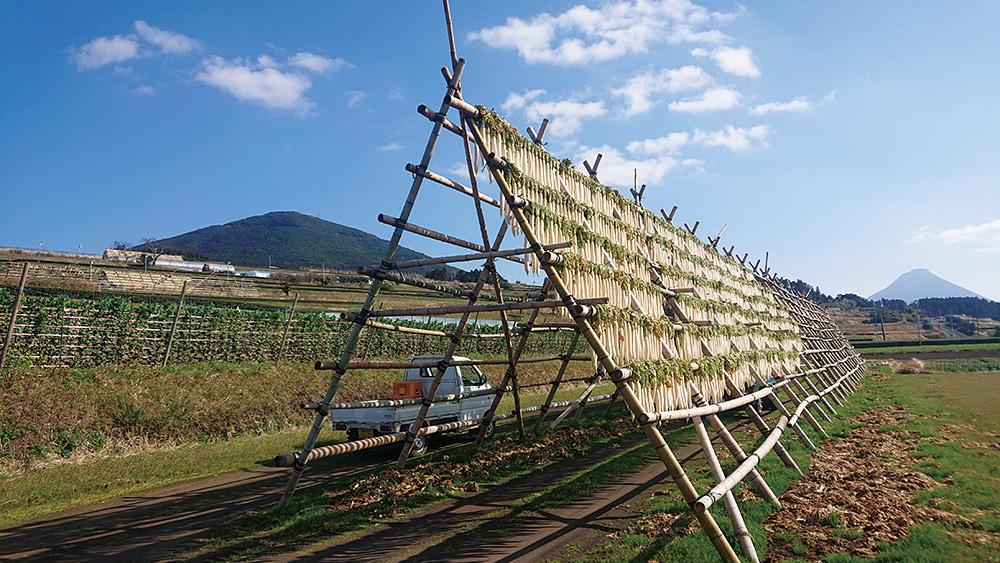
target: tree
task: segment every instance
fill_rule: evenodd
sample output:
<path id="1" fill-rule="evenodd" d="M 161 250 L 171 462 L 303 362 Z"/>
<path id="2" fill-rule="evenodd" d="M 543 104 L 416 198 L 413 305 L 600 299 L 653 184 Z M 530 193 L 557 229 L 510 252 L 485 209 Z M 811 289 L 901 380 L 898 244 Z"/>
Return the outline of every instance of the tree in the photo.
<path id="1" fill-rule="evenodd" d="M 122 240 L 117 240 L 113 242 L 112 248 L 116 250 L 129 250 L 133 245 L 131 242 Z"/>

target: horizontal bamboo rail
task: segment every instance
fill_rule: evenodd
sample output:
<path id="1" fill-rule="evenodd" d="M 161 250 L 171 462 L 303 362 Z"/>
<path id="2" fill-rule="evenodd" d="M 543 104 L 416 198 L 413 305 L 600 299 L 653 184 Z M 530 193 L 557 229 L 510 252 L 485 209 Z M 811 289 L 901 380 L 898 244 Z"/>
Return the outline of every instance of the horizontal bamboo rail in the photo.
<path id="1" fill-rule="evenodd" d="M 400 261 L 393 262 L 392 267 L 395 269 L 403 269 L 433 265 L 438 265 L 471 261 L 504 258 L 521 255 L 530 254 L 535 251 L 530 248 L 515 249 L 473 253 L 469 254 Z M 552 250 L 571 247 L 574 243 L 567 241 L 566 242 L 556 243 L 545 245 L 545 249 Z"/>
<path id="2" fill-rule="evenodd" d="M 311 449 L 306 461 L 310 462 L 318 459 L 350 453 L 385 445 L 406 441 L 406 431 L 348 442 Z M 422 427 L 416 434 L 423 436 L 478 426 L 482 422 L 478 419 L 472 419 Z M 295 463 L 297 452 L 291 452 L 274 457 L 273 463 L 279 467 L 292 467 Z M 515 411 L 494 416 L 492 420 L 504 420 L 516 417 Z M 602 395 L 590 399 L 590 403 L 599 403 L 610 400 L 611 395 Z M 519 409 L 522 414 L 532 413 L 541 410 L 541 405 Z M 550 405 L 551 409 L 568 406 L 575 401 L 564 401 Z"/>
<path id="3" fill-rule="evenodd" d="M 409 163 L 405 167 L 407 171 L 421 176 L 438 184 L 456 191 L 474 198 L 475 194 L 472 189 L 462 184 L 451 179 L 428 170 L 421 171 L 417 165 Z M 478 199 L 487 204 L 499 208 L 501 203 L 486 194 L 478 193 Z"/>
<path id="4" fill-rule="evenodd" d="M 472 297 L 473 293 L 471 291 L 458 289 L 421 279 L 411 275 L 404 274 L 400 272 L 362 266 L 356 269 L 358 273 L 374 279 L 379 279 L 396 283 L 417 287 L 468 299 Z M 487 296 L 484 294 L 480 294 L 480 299 Z"/>
<path id="5" fill-rule="evenodd" d="M 532 301 L 514 302 L 480 305 L 463 305 L 372 310 L 368 315 L 372 317 L 423 316 L 433 316 L 471 312 L 493 312 L 536 309 L 561 308 L 566 306 L 562 301 Z M 597 305 L 607 303 L 607 298 L 593 298 L 591 299 L 579 299 L 576 303 L 586 305 Z M 341 317 L 350 320 L 356 320 L 359 316 L 354 313 L 345 313 Z"/>
<path id="6" fill-rule="evenodd" d="M 348 369 L 397 369 L 420 368 L 437 368 L 442 360 L 391 361 L 374 361 L 356 360 L 348 363 Z M 458 360 L 452 359 L 445 362 L 448 366 L 509 365 L 509 359 Z M 547 357 L 525 358 L 520 359 L 518 363 L 538 363 L 566 359 L 565 356 L 545 356 Z M 315 370 L 332 370 L 336 368 L 336 362 L 329 360 L 322 360 L 315 363 Z M 591 361 L 592 357 L 588 356 L 571 356 L 568 361 Z"/>
<path id="7" fill-rule="evenodd" d="M 406 399 L 382 399 L 355 401 L 333 403 L 328 407 L 332 410 L 341 409 L 376 408 L 406 406 L 420 404 L 424 401 L 424 397 L 418 397 Z M 463 399 L 489 395 L 494 395 L 503 392 L 510 391 L 510 386 L 505 389 L 501 388 L 494 388 L 457 394 L 440 395 L 431 400 L 432 403 L 441 403 L 458 401 Z M 313 404 L 306 404 L 303 408 L 313 408 Z"/>

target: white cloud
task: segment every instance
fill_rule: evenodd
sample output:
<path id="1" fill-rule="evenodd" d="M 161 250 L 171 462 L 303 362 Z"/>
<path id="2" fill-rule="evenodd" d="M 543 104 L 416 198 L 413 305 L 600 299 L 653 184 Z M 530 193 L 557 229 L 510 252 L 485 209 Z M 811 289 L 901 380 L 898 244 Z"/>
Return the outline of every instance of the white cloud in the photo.
<path id="1" fill-rule="evenodd" d="M 390 90 L 388 94 L 388 99 L 395 101 L 405 101 L 407 92 L 404 88 L 397 87 Z"/>
<path id="2" fill-rule="evenodd" d="M 134 28 L 139 37 L 145 41 L 154 45 L 158 48 L 161 53 L 172 54 L 186 54 L 194 51 L 200 48 L 199 42 L 191 38 L 181 34 L 160 29 L 152 26 L 141 20 L 134 22 Z"/>
<path id="3" fill-rule="evenodd" d="M 662 137 L 642 140 L 630 142 L 626 147 L 629 152 L 636 153 L 642 153 L 656 155 L 673 153 L 688 142 L 690 138 L 689 132 L 674 132 Z"/>
<path id="4" fill-rule="evenodd" d="M 296 73 L 286 72 L 274 67 L 272 58 L 264 56 L 259 58 L 256 65 L 239 59 L 229 60 L 216 56 L 203 60 L 201 71 L 196 76 L 197 80 L 220 89 L 243 101 L 254 103 L 270 108 L 306 112 L 315 105 L 305 97 L 305 93 L 312 85 L 308 77 Z"/>
<path id="5" fill-rule="evenodd" d="M 581 129 L 583 120 L 600 117 L 608 113 L 602 101 L 586 102 L 580 102 L 567 100 L 542 102 L 538 101 L 531 103 L 525 110 L 526 117 L 532 122 L 539 122 L 543 119 L 548 118 L 550 122 L 547 130 L 549 135 L 556 137 L 563 137 L 575 134 Z"/>
<path id="6" fill-rule="evenodd" d="M 983 223 L 975 224 L 969 224 L 959 227 L 944 229 L 936 232 L 927 226 L 922 226 L 904 243 L 909 244 L 916 244 L 928 241 L 938 241 L 950 244 L 969 243 L 979 246 L 978 252 L 989 252 L 1000 248 L 1000 218 Z"/>
<path id="7" fill-rule="evenodd" d="M 139 54 L 139 45 L 135 38 L 119 35 L 111 37 L 99 37 L 77 49 L 73 53 L 71 58 L 79 70 L 88 70 L 100 68 L 109 64 L 114 64 L 137 58 Z"/>
<path id="8" fill-rule="evenodd" d="M 396 142 L 390 142 L 375 149 L 380 152 L 387 152 L 396 151 L 402 148 L 402 145 Z"/>
<path id="9" fill-rule="evenodd" d="M 523 109 L 526 105 L 547 92 L 541 89 L 533 89 L 519 93 L 513 92 L 509 94 L 501 105 L 502 109 L 509 111 L 516 109 Z"/>
<path id="10" fill-rule="evenodd" d="M 142 85 L 132 90 L 135 94 L 145 96 L 151 96 L 155 94 L 157 90 L 153 87 L 148 85 Z"/>
<path id="11" fill-rule="evenodd" d="M 1000 218 L 986 223 L 976 224 L 970 224 L 957 228 L 941 230 L 935 237 L 947 243 L 968 242 L 1000 242 Z"/>
<path id="12" fill-rule="evenodd" d="M 632 159 L 625 157 L 618 149 L 605 145 L 596 148 L 580 147 L 575 155 L 575 159 L 578 163 L 577 168 L 586 173 L 581 162 L 585 159 L 592 163 L 598 153 L 603 155 L 597 174 L 601 182 L 605 184 L 620 186 L 633 186 L 634 172 L 637 171 L 641 182 L 651 186 L 658 185 L 679 162 L 672 157 L 665 155 L 647 159 Z"/>
<path id="13" fill-rule="evenodd" d="M 691 51 L 692 55 L 700 57 L 711 57 L 719 66 L 724 72 L 738 76 L 755 78 L 760 76 L 760 70 L 756 65 L 753 58 L 752 50 L 747 47 L 730 47 L 722 46 L 709 51 L 703 48 L 697 48 Z"/>
<path id="14" fill-rule="evenodd" d="M 665 69 L 657 73 L 651 71 L 639 74 L 630 78 L 622 88 L 613 89 L 611 94 L 625 98 L 627 105 L 624 114 L 630 116 L 645 113 L 653 107 L 652 95 L 664 93 L 673 93 L 696 90 L 705 86 L 711 82 L 711 77 L 700 67 L 689 65 L 673 69 Z"/>
<path id="15" fill-rule="evenodd" d="M 349 90 L 345 92 L 346 102 L 349 108 L 354 108 L 360 106 L 369 94 L 365 91 L 359 90 Z"/>
<path id="16" fill-rule="evenodd" d="M 692 137 L 692 142 L 711 147 L 719 146 L 727 148 L 734 152 L 743 152 L 760 147 L 766 146 L 766 138 L 770 131 L 768 125 L 759 125 L 747 128 L 736 127 L 729 125 L 721 130 L 708 132 L 696 129 Z"/>
<path id="17" fill-rule="evenodd" d="M 706 91 L 695 97 L 669 103 L 669 110 L 688 113 L 703 113 L 717 111 L 721 111 L 731 109 L 740 105 L 742 98 L 742 94 L 735 90 L 727 87 L 718 87 Z"/>
<path id="18" fill-rule="evenodd" d="M 750 114 L 755 115 L 763 115 L 774 112 L 795 112 L 799 113 L 811 111 L 815 106 L 808 98 L 802 97 L 797 97 L 788 102 L 770 102 L 757 105 L 750 109 Z"/>
<path id="19" fill-rule="evenodd" d="M 341 57 L 331 58 L 307 52 L 299 52 L 288 59 L 288 63 L 293 66 L 305 69 L 315 73 L 326 74 L 330 72 L 337 72 L 354 66 L 350 63 Z"/>
<path id="20" fill-rule="evenodd" d="M 717 30 L 701 28 L 715 21 L 726 21 L 730 15 L 711 13 L 703 7 L 684 0 L 621 0 L 607 2 L 596 8 L 577 5 L 558 15 L 542 13 L 526 19 L 510 17 L 503 24 L 468 34 L 469 41 L 480 41 L 493 48 L 514 49 L 527 63 L 548 63 L 564 65 L 576 65 L 609 60 L 629 54 L 646 52 L 652 44 L 662 41 L 677 42 L 700 42 L 718 44 L 729 38 Z"/>

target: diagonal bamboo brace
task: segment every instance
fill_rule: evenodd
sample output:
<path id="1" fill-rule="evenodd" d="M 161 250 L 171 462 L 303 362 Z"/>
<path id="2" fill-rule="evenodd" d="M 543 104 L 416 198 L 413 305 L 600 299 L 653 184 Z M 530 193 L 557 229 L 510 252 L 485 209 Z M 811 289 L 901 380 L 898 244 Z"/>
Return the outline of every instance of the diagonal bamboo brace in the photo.
<path id="1" fill-rule="evenodd" d="M 752 405 L 749 404 L 744 406 L 744 411 L 753 423 L 761 432 L 765 434 L 771 431 L 771 429 Z M 793 469 L 800 475 L 805 475 L 787 451 L 779 441 L 775 446 L 775 451 L 786 467 Z M 732 380 L 728 373 L 724 377 L 727 386 L 731 394 L 738 397 L 744 395 Z"/>
<path id="2" fill-rule="evenodd" d="M 723 443 L 738 462 L 742 463 L 747 460 L 747 455 L 718 416 L 713 414 L 706 416 Z M 780 502 L 756 468 L 749 471 L 755 489 L 761 497 L 780 509 Z M 689 381 L 689 388 L 691 392 L 692 402 L 697 406 L 703 406 L 708 403 L 694 382 Z"/>

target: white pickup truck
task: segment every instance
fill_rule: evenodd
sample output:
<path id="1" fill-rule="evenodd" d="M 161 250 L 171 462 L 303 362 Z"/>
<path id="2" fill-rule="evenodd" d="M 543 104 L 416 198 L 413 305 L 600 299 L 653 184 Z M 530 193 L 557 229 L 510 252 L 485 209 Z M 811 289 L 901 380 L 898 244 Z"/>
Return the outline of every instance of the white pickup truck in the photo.
<path id="1" fill-rule="evenodd" d="M 383 400 L 361 401 L 356 408 L 331 408 L 331 418 L 334 430 L 346 431 L 350 441 L 386 434 L 391 434 L 408 430 L 411 424 L 415 421 L 421 405 L 418 398 L 414 404 L 392 405 L 400 401 Z M 492 403 L 494 395 L 490 393 L 476 396 L 434 403 L 429 410 L 424 425 L 481 419 Z M 477 366 L 449 366 L 444 374 L 435 396 L 441 398 L 450 395 L 458 395 L 486 391 L 493 389 Z M 424 396 L 428 396 L 437 368 L 433 367 L 405 368 L 403 381 L 419 381 L 423 384 Z M 411 453 L 418 456 L 427 450 L 426 436 L 417 436 Z M 419 356 L 410 359 L 414 361 L 441 361 L 441 356 Z M 486 436 L 493 434 L 495 423 L 491 422 Z M 455 361 L 467 361 L 468 358 L 454 356 Z M 473 426 L 469 432 L 478 432 L 478 426 Z"/>

